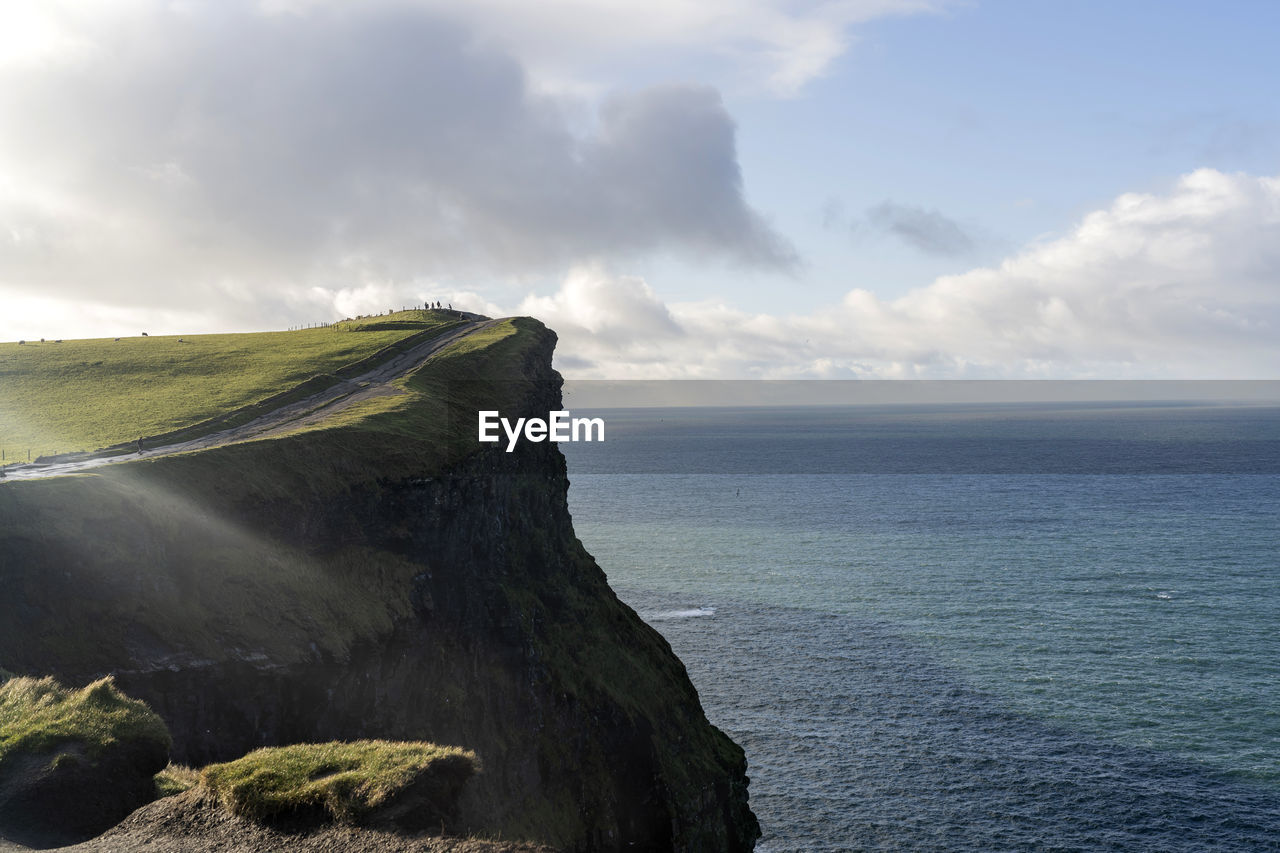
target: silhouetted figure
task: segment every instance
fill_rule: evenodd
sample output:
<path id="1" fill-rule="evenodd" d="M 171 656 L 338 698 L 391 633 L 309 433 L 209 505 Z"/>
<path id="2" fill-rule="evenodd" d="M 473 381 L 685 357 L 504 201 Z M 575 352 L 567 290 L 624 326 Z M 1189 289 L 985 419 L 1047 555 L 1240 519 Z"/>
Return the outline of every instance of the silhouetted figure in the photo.
<path id="1" fill-rule="evenodd" d="M 142 437 L 139 437 L 137 441 L 137 452 L 140 454 L 144 452 L 143 439 Z"/>

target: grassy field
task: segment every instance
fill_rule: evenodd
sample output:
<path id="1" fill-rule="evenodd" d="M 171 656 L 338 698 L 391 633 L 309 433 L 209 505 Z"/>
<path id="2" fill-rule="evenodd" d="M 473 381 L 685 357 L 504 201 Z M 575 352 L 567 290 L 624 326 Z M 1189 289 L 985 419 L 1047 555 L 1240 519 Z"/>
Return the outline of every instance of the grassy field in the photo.
<path id="1" fill-rule="evenodd" d="M 188 426 L 288 390 L 315 375 L 333 373 L 411 335 L 456 321 L 444 312 L 409 311 L 335 324 L 331 327 L 283 332 L 82 340 L 0 343 L 0 449 L 7 464 L 49 454 L 96 449 Z"/>

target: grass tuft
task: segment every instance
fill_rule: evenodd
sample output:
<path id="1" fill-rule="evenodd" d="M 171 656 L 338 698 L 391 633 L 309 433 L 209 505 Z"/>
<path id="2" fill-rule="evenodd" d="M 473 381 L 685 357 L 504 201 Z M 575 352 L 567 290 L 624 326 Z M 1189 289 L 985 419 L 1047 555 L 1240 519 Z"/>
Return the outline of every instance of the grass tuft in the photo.
<path id="1" fill-rule="evenodd" d="M 129 698 L 117 689 L 111 677 L 106 677 L 79 690 L 65 688 L 51 677 L 40 678 L 14 677 L 0 684 L 0 766 L 8 758 L 19 754 L 49 752 L 62 743 L 83 743 L 88 758 L 97 759 L 117 743 L 148 742 L 170 748 L 171 738 L 162 720 L 142 701 Z"/>
<path id="2" fill-rule="evenodd" d="M 163 798 L 183 793 L 198 784 L 200 777 L 200 771 L 185 765 L 171 763 L 155 775 L 156 798 Z"/>
<path id="3" fill-rule="evenodd" d="M 368 740 L 262 748 L 232 762 L 208 766 L 200 774 L 201 782 L 215 793 L 222 804 L 234 814 L 259 821 L 320 811 L 339 823 L 355 823 L 428 775 L 441 779 L 444 788 L 456 789 L 481 767 L 474 752 L 422 742 L 398 742 Z M 452 804 L 437 803 L 438 810 L 447 811 Z"/>

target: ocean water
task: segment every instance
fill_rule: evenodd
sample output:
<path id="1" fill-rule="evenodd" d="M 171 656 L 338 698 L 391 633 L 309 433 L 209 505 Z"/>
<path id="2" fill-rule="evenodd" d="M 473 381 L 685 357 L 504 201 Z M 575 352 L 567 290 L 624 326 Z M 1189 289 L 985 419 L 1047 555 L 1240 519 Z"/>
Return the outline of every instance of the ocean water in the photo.
<path id="1" fill-rule="evenodd" d="M 605 444 L 566 445 L 575 528 L 622 598 L 665 635 L 687 666 L 710 719 L 746 748 L 752 803 L 764 830 L 760 851 L 907 850 L 1209 851 L 1280 850 L 1280 409 L 1257 407 L 1065 406 L 609 410 Z"/>

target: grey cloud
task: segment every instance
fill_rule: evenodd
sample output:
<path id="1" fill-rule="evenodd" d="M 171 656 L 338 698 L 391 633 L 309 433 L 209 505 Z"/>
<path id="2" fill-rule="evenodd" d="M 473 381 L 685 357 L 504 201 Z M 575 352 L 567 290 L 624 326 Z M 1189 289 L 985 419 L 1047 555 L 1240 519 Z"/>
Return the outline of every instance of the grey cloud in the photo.
<path id="1" fill-rule="evenodd" d="M 654 230 L 648 239 L 654 242 L 661 231 L 679 235 L 687 247 L 706 253 L 719 252 L 724 245 L 734 245 L 738 260 L 752 265 L 782 267 L 793 265 L 795 258 L 791 248 L 755 213 L 743 203 L 741 173 L 735 156 L 735 127 L 715 91 L 705 87 L 664 86 L 610 99 L 601 110 L 601 131 L 584 153 L 584 161 L 596 184 L 610 194 L 605 205 L 615 218 L 604 225 L 611 229 L 633 229 L 640 222 Z M 633 234 L 631 239 L 645 239 L 643 234 Z M 666 156 L 654 157 L 655 152 L 666 152 Z"/>
<path id="2" fill-rule="evenodd" d="M 974 248 L 974 239 L 957 223 L 937 211 L 886 201 L 867 210 L 868 221 L 875 227 L 892 234 L 911 246 L 928 254 L 948 256 L 965 254 Z"/>
<path id="3" fill-rule="evenodd" d="M 475 270 L 507 274 L 553 269 L 578 260 L 670 252 L 758 267 L 787 268 L 795 262 L 793 250 L 744 200 L 732 121 L 713 89 L 670 86 L 617 95 L 603 105 L 592 133 L 575 132 L 563 102 L 531 92 L 522 67 L 508 55 L 477 43 L 465 29 L 418 9 L 342 10 L 266 15 L 249 3 L 161 4 L 118 20 L 85 24 L 81 34 L 94 48 L 63 64 L 0 74 L 0 169 L 23 174 L 16 195 L 0 202 L 0 232 L 16 236 L 0 252 L 0 286 L 49 288 L 111 301 L 176 299 L 202 289 L 208 299 L 284 285 L 330 287 L 362 277 L 394 280 Z"/>

